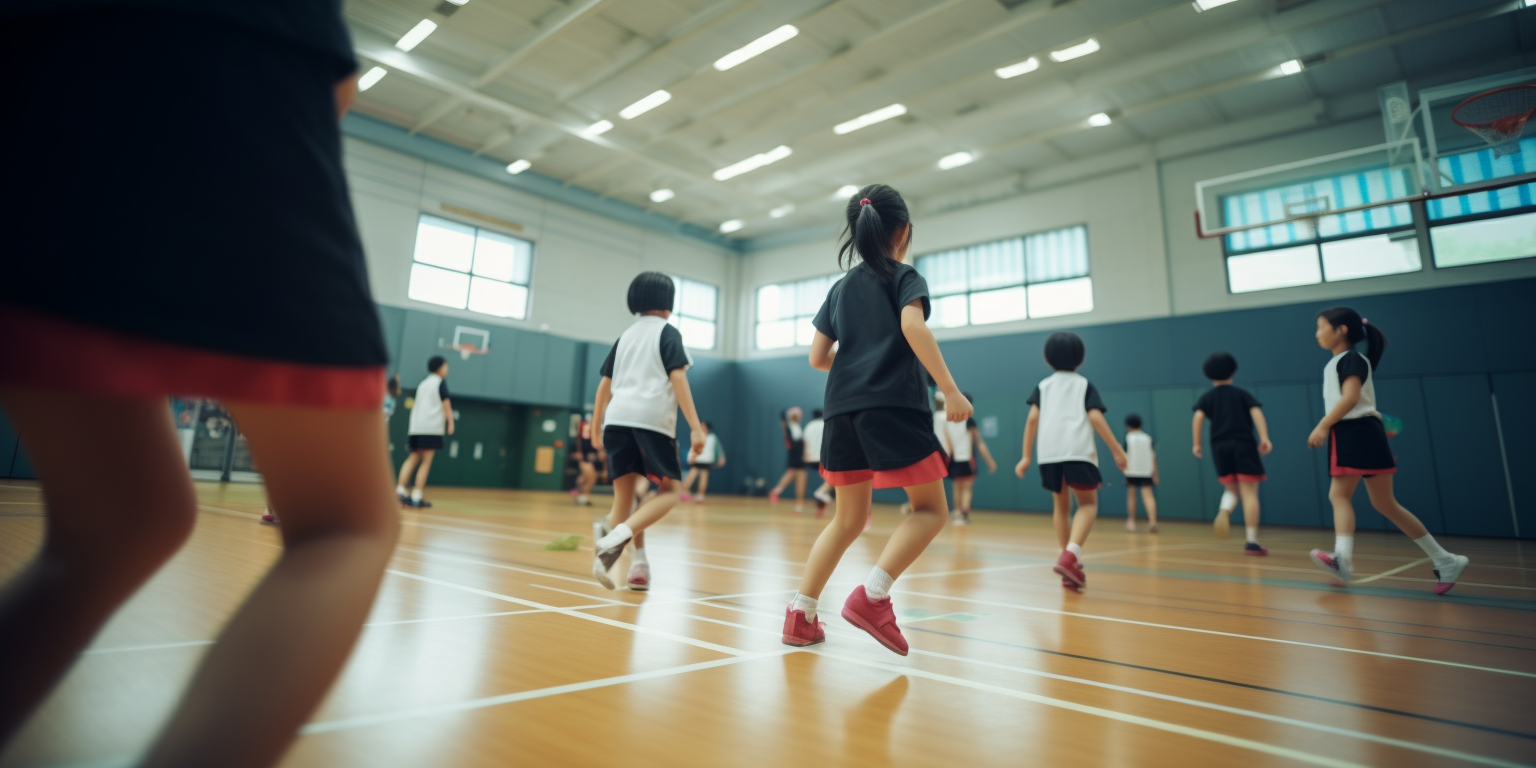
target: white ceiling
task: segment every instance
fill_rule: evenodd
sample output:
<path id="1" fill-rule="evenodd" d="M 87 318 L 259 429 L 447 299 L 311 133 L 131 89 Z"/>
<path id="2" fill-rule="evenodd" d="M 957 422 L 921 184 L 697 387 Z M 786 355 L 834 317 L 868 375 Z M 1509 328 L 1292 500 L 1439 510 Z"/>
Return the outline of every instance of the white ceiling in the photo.
<path id="1" fill-rule="evenodd" d="M 1531 57 L 1535 11 L 1513 12 L 1517 0 L 1279 0 L 1242 0 L 1198 14 L 1187 0 L 471 0 L 459 8 L 436 0 L 347 0 L 346 11 L 364 67 L 381 64 L 391 73 L 359 98 L 357 111 L 503 162 L 527 158 L 535 173 L 711 229 L 731 218 L 747 222 L 735 236 L 754 237 L 828 220 L 837 210 L 832 194 L 840 185 L 884 181 L 898 187 L 916 207 L 1055 166 L 1328 99 L 1371 93 L 1380 85 L 1407 78 L 1415 89 L 1482 67 L 1512 68 Z M 714 60 L 785 23 L 800 28 L 794 39 L 723 73 L 712 68 Z M 780 145 L 794 150 L 788 159 L 721 183 L 712 171 Z M 909 114 L 839 137 L 831 126 L 899 101 Z M 633 120 L 620 119 L 618 111 L 659 88 L 672 92 L 673 100 Z M 409 54 L 393 48 L 400 36 L 427 17 L 440 27 Z M 1099 40 L 1101 51 L 1063 64 L 1050 61 L 1045 54 L 1090 38 Z M 1040 70 L 1004 81 L 993 69 L 1039 55 Z M 1295 77 L 1272 76 L 1281 61 L 1327 56 Z M 936 160 L 958 150 L 980 155 L 973 165 L 940 172 Z M 1089 128 L 1085 119 L 1101 110 L 1116 117 L 1109 127 Z M 580 132 L 601 118 L 617 126 L 598 138 Z M 655 205 L 647 195 L 663 186 L 677 191 L 675 199 Z M 767 211 L 789 202 L 796 212 L 775 221 Z"/>

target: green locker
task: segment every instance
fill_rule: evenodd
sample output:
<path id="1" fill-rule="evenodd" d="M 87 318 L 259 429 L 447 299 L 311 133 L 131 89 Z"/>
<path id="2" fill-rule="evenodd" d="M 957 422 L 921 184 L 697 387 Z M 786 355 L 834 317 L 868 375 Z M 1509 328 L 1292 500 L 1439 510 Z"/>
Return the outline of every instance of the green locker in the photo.
<path id="1" fill-rule="evenodd" d="M 529 490 L 561 491 L 563 471 L 569 446 L 568 428 L 571 412 L 566 408 L 526 408 L 526 417 L 520 429 L 516 487 Z"/>

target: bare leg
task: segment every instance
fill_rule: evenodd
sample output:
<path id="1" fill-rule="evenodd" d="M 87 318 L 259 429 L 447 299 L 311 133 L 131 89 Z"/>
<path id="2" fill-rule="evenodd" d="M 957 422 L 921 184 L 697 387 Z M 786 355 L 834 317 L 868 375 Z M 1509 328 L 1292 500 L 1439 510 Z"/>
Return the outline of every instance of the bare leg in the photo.
<path id="1" fill-rule="evenodd" d="M 970 477 L 958 478 L 954 480 L 954 490 L 956 506 L 961 512 L 969 512 L 971 508 L 971 502 L 975 480 L 974 476 Z"/>
<path id="2" fill-rule="evenodd" d="M 613 524 L 620 522 L 626 523 L 634 534 L 637 546 L 643 546 L 643 539 L 639 536 L 645 529 L 659 521 L 676 506 L 680 499 L 675 487 L 676 482 L 668 478 L 661 478 L 659 491 L 644 503 L 626 520 L 621 519 Z M 618 482 L 614 486 L 617 494 Z"/>
<path id="3" fill-rule="evenodd" d="M 424 490 L 435 455 L 436 450 L 426 450 L 420 452 L 421 456 L 419 467 L 417 471 L 414 490 L 419 491 Z"/>
<path id="4" fill-rule="evenodd" d="M 707 470 L 700 470 L 700 475 L 699 484 L 697 490 L 697 495 L 702 497 L 706 495 L 707 488 L 709 484 L 711 471 L 706 469 Z"/>
<path id="5" fill-rule="evenodd" d="M 807 481 L 807 472 L 803 469 L 794 470 L 795 479 L 796 499 L 797 505 L 802 505 L 805 499 L 805 493 Z"/>
<path id="6" fill-rule="evenodd" d="M 1070 540 L 1071 526 L 1071 497 L 1068 491 L 1064 489 L 1053 493 L 1053 525 L 1061 548 L 1065 549 Z"/>
<path id="7" fill-rule="evenodd" d="M 1136 515 L 1136 486 L 1127 486 L 1127 523 L 1128 527 L 1133 527 Z"/>
<path id="8" fill-rule="evenodd" d="M 1355 534 L 1356 522 L 1351 500 L 1352 496 L 1360 481 L 1360 477 L 1356 476 L 1332 477 L 1329 493 L 1329 499 L 1333 509 L 1335 530 L 1337 534 L 1351 536 Z"/>
<path id="9" fill-rule="evenodd" d="M 1259 527 L 1260 515 L 1259 488 L 1258 483 L 1242 482 L 1238 484 L 1240 497 L 1242 502 L 1245 527 L 1254 528 Z"/>
<path id="10" fill-rule="evenodd" d="M 913 506 L 913 513 L 904 518 L 888 541 L 877 562 L 877 566 L 895 579 L 899 577 L 922 553 L 947 522 L 948 508 L 942 479 L 905 489 Z"/>
<path id="11" fill-rule="evenodd" d="M 1097 517 L 1097 491 L 1092 489 L 1088 490 L 1072 489 L 1072 493 L 1076 497 L 1078 508 L 1072 520 L 1070 542 L 1082 546 L 1091 532 Z"/>
<path id="12" fill-rule="evenodd" d="M 681 493 L 688 493 L 699 473 L 698 468 L 690 468 L 681 483 Z"/>
<path id="13" fill-rule="evenodd" d="M 1157 507 L 1154 489 L 1151 485 L 1142 487 L 1142 497 L 1146 510 L 1147 518 L 1150 526 L 1157 526 Z"/>
<path id="14" fill-rule="evenodd" d="M 406 488 L 410 482 L 412 473 L 416 468 L 420 461 L 420 452 L 412 451 L 401 465 L 397 483 L 397 487 L 402 488 Z"/>
<path id="15" fill-rule="evenodd" d="M 817 600 L 845 551 L 862 533 L 871 504 L 872 490 L 872 480 L 861 483 L 843 486 L 838 489 L 834 516 L 818 537 L 807 560 L 798 593 Z"/>
<path id="16" fill-rule="evenodd" d="M 35 558 L 0 590 L 0 680 L 5 680 L 0 698 L 0 747 L 7 743 L 117 608 L 178 550 L 193 529 L 196 501 L 166 401 L 118 400 L 24 390 L 5 390 L 0 396 L 42 481 L 47 510 L 45 539 Z M 88 441 L 73 437 L 88 434 Z"/>
<path id="17" fill-rule="evenodd" d="M 1418 539 L 1428 534 L 1427 529 L 1415 515 L 1398 503 L 1393 492 L 1393 475 L 1379 475 L 1365 479 L 1366 488 L 1373 507 L 1390 520 L 1411 539 Z"/>
<path id="18" fill-rule="evenodd" d="M 787 469 L 776 485 L 773 487 L 772 492 L 776 494 L 781 493 L 790 483 L 794 478 L 796 470 L 792 469 Z"/>
<path id="19" fill-rule="evenodd" d="M 634 506 L 636 479 L 642 479 L 636 472 L 612 479 L 613 497 L 613 505 L 606 519 L 606 524 L 609 529 L 627 521 L 630 516 Z"/>
<path id="20" fill-rule="evenodd" d="M 597 472 L 595 466 L 590 462 L 582 462 L 580 465 L 580 477 L 578 481 L 578 494 L 584 496 L 589 496 L 597 480 Z"/>

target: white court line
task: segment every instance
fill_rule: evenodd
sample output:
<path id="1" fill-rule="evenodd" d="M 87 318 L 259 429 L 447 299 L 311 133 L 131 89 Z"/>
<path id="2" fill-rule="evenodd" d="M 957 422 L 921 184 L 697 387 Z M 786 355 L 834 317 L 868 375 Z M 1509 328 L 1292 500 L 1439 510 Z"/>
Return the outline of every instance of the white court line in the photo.
<path id="1" fill-rule="evenodd" d="M 1282 639 L 1126 619 L 1114 617 L 966 598 L 940 594 L 909 591 L 902 589 L 898 593 L 916 596 L 957 601 L 976 604 L 1070 617 L 1096 620 L 1227 637 L 1321 649 L 1399 660 L 1409 661 L 1532 678 L 1536 678 L 1536 673 L 1517 671 L 1441 660 Z"/>
<path id="2" fill-rule="evenodd" d="M 1410 562 L 1406 564 L 1375 575 L 1365 577 L 1354 581 L 1355 584 L 1361 584 L 1365 583 L 1393 575 L 1417 566 L 1430 562 L 1432 558 L 1426 557 L 1421 559 Z"/>
<path id="3" fill-rule="evenodd" d="M 1015 570 L 1055 564 L 1055 558 L 1041 558 L 1035 562 L 946 571 L 906 574 L 901 575 L 903 579 L 975 574 Z M 1156 550 L 1141 548 L 1096 553 L 1084 556 L 1083 561 L 1096 561 L 1119 556 L 1143 554 L 1156 554 L 1161 551 L 1200 549 L 1212 546 L 1208 544 L 1188 544 L 1163 547 Z"/>
<path id="4" fill-rule="evenodd" d="M 81 654 L 87 655 L 128 652 L 146 651 L 177 648 L 205 646 L 214 644 L 215 640 L 195 640 L 187 641 L 101 648 L 97 649 L 88 649 Z"/>
<path id="5" fill-rule="evenodd" d="M 529 586 L 584 598 L 591 599 L 603 600 L 609 605 L 638 605 L 638 604 L 614 599 L 588 595 L 583 593 L 567 590 L 557 588 L 535 583 L 530 583 Z"/>
<path id="6" fill-rule="evenodd" d="M 800 649 L 785 649 L 771 652 L 752 653 L 688 665 L 606 678 L 422 708 L 311 723 L 299 729 L 303 736 L 479 709 L 517 702 L 678 675 L 798 652 Z"/>
<path id="7" fill-rule="evenodd" d="M 1173 558 L 1160 558 L 1159 562 L 1195 564 L 1231 568 L 1241 568 L 1313 574 L 1318 572 L 1316 568 L 1303 568 L 1287 566 L 1266 565 L 1249 562 L 1245 563 L 1239 562 L 1230 563 L 1219 561 Z M 1351 584 L 1361 584 L 1383 578 L 1420 583 L 1435 583 L 1435 580 L 1415 577 L 1402 577 L 1393 575 L 1408 569 L 1430 561 L 1428 557 L 1384 572 L 1355 581 Z M 1457 583 L 1463 586 L 1471 586 L 1528 591 L 1536 591 L 1536 587 L 1475 582 L 1462 580 Z"/>

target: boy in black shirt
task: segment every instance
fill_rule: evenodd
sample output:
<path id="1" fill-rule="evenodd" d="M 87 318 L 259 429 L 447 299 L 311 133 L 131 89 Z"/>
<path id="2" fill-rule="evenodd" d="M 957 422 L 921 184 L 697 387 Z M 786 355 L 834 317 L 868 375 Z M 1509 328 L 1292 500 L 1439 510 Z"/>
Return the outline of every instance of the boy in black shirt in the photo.
<path id="1" fill-rule="evenodd" d="M 1258 543 L 1259 508 L 1258 483 L 1266 479 L 1261 457 L 1273 450 L 1260 402 L 1248 392 L 1231 384 L 1238 366 L 1234 357 L 1227 352 L 1216 352 L 1204 362 L 1203 372 L 1214 386 L 1195 403 L 1192 428 L 1194 456 L 1203 457 L 1202 436 L 1204 421 L 1210 419 L 1211 449 L 1219 480 L 1227 491 L 1213 525 L 1218 538 L 1226 538 L 1230 525 L 1229 517 L 1235 504 L 1228 505 L 1225 500 L 1235 494 L 1242 499 L 1246 532 L 1245 555 L 1266 556 L 1268 551 Z"/>

